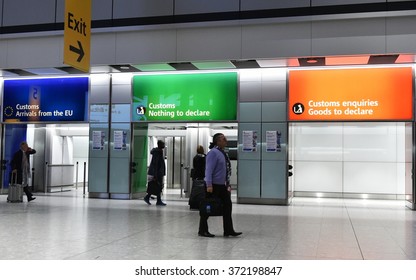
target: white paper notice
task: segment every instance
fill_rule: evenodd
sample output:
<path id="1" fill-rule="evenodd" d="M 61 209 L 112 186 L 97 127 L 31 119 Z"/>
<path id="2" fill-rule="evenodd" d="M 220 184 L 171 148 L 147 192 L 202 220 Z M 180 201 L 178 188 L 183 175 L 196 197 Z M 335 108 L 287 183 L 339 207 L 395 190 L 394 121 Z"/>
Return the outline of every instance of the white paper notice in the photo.
<path id="1" fill-rule="evenodd" d="M 269 152 L 281 152 L 281 132 L 277 131 L 266 131 L 266 151 Z"/>
<path id="2" fill-rule="evenodd" d="M 127 132 L 125 131 L 114 131 L 114 150 L 126 150 L 127 138 Z"/>
<path id="3" fill-rule="evenodd" d="M 104 149 L 105 137 L 105 132 L 103 131 L 93 131 L 92 138 L 92 149 L 95 150 L 102 150 Z"/>
<path id="4" fill-rule="evenodd" d="M 243 147 L 242 147 L 244 152 L 252 152 L 256 151 L 257 143 L 257 131 L 243 131 Z"/>

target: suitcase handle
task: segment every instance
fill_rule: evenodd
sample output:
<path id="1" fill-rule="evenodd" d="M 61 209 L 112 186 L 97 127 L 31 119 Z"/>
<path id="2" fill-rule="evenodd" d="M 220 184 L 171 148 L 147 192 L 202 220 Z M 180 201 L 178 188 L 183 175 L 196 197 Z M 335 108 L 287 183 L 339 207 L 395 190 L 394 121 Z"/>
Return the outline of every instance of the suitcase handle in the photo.
<path id="1" fill-rule="evenodd" d="M 11 183 L 14 185 L 18 184 L 17 183 L 17 171 L 12 171 L 11 174 Z"/>

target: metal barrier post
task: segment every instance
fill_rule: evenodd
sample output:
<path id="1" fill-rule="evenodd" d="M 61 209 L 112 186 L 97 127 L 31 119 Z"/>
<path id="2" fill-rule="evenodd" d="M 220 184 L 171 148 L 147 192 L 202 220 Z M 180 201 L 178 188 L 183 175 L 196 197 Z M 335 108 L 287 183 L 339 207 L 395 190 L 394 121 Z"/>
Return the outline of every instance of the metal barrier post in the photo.
<path id="1" fill-rule="evenodd" d="M 31 191 L 34 192 L 35 191 L 34 186 L 35 172 L 34 173 L 35 169 L 33 167 L 32 170 L 32 174 L 31 187 Z"/>
<path id="2" fill-rule="evenodd" d="M 79 164 L 77 160 L 76 165 L 76 185 L 75 186 L 77 191 L 78 185 L 78 168 Z"/>
<path id="3" fill-rule="evenodd" d="M 45 173 L 44 188 L 44 193 L 48 193 L 47 192 L 49 177 L 49 167 L 48 162 L 45 162 L 46 167 L 45 169 Z"/>
<path id="4" fill-rule="evenodd" d="M 83 189 L 83 195 L 85 198 L 86 188 L 86 162 L 84 162 L 84 174 Z"/>

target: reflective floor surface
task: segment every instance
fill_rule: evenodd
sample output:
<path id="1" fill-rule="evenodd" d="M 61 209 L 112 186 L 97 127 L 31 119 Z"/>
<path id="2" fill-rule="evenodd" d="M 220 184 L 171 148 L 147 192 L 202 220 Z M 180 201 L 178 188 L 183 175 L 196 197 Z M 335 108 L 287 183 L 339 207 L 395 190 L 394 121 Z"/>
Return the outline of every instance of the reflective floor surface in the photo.
<path id="1" fill-rule="evenodd" d="M 210 233 L 217 234 L 215 238 L 198 237 L 197 233 L 199 220 L 199 213 L 188 209 L 187 199 L 172 191 L 164 196 L 167 207 L 156 207 L 154 199 L 150 207 L 141 200 L 109 200 L 84 198 L 81 193 L 71 191 L 50 195 L 38 195 L 36 201 L 19 203 L 6 203 L 6 195 L 0 195 L 0 260 L 57 260 L 66 259 L 79 260 L 112 259 L 123 260 L 156 259 L 194 260 L 211 259 L 243 259 L 264 260 L 268 259 L 295 260 L 333 259 L 340 260 L 391 260 L 416 259 L 416 212 L 406 208 L 403 201 L 384 201 L 372 200 L 295 198 L 290 206 L 272 206 L 233 204 L 233 217 L 235 229 L 244 233 L 238 237 L 223 237 L 221 216 L 209 218 Z"/>

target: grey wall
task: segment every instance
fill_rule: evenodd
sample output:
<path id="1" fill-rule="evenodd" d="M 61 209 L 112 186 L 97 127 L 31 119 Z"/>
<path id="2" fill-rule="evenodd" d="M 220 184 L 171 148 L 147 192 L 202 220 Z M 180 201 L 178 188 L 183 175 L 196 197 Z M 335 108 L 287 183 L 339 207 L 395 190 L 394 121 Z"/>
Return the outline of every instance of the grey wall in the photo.
<path id="1" fill-rule="evenodd" d="M 29 0 L 3 0 L 3 18 L 2 25 L 6 26 L 25 25 L 36 24 L 55 23 L 55 0 L 39 0 L 35 1 Z"/>
<path id="2" fill-rule="evenodd" d="M 287 138 L 288 140 L 286 90 L 287 87 L 286 70 L 266 70 L 248 70 L 240 71 L 239 79 L 240 83 L 239 108 L 239 124 L 238 129 L 239 133 L 238 176 L 238 202 L 243 203 L 285 204 L 288 202 L 287 185 Z M 266 131 L 278 131 L 282 133 L 281 142 L 281 150 L 277 152 L 266 152 Z M 243 152 L 243 131 L 254 131 L 258 134 L 256 151 L 250 152 Z"/>
<path id="3" fill-rule="evenodd" d="M 99 198 L 100 194 L 105 194 L 104 197 L 108 197 L 108 183 L 109 145 L 109 138 L 110 134 L 109 127 L 109 119 L 102 122 L 90 122 L 89 151 L 89 166 L 88 181 L 89 183 L 88 190 L 91 196 L 95 196 L 91 193 L 96 193 Z M 110 77 L 107 75 L 90 75 L 90 92 L 89 101 L 90 105 L 95 105 L 97 104 L 110 106 Z M 105 133 L 104 150 L 93 150 L 93 131 L 101 131 Z M 100 174 L 100 176 L 96 176 L 96 174 Z"/>
<path id="4" fill-rule="evenodd" d="M 160 16 L 184 15 L 246 11 L 278 9 L 315 7 L 341 5 L 381 3 L 398 2 L 400 0 L 390 0 L 386 1 L 374 0 L 268 0 L 212 0 L 208 1 L 192 0 L 92 0 L 92 20 L 136 18 L 142 18 Z M 62 23 L 64 19 L 64 12 L 65 0 L 0 0 L 0 19 L 2 16 L 1 26 L 17 26 L 21 25 Z"/>
<path id="5" fill-rule="evenodd" d="M 311 56 L 407 53 L 416 53 L 416 34 L 415 30 L 416 16 L 410 11 L 406 13 L 371 13 L 324 16 L 279 18 L 269 19 L 172 24 L 152 26 L 152 25 L 93 29 L 91 41 L 91 65 L 165 63 L 165 62 L 264 59 Z M 93 20 L 106 20 L 139 17 L 166 16 L 218 12 L 223 12 L 294 7 L 308 7 L 311 1 L 266 1 L 242 0 L 224 1 L 168 0 L 93 0 Z M 53 32 L 36 32 L 29 34 L 0 34 L 0 68 L 38 68 L 63 66 L 63 31 Z M 64 0 L 0 0 L 4 5 L 2 16 L 2 27 L 20 25 L 32 25 L 63 22 Z M 322 1 L 312 1 L 312 6 L 335 4 L 369 3 L 374 1 Z"/>

